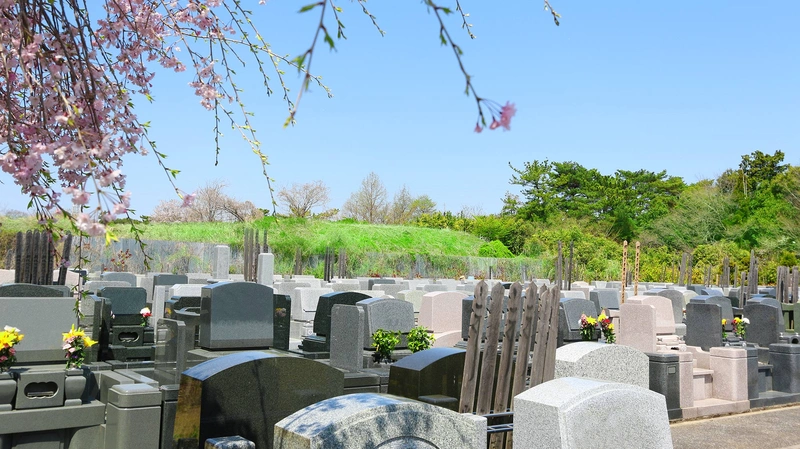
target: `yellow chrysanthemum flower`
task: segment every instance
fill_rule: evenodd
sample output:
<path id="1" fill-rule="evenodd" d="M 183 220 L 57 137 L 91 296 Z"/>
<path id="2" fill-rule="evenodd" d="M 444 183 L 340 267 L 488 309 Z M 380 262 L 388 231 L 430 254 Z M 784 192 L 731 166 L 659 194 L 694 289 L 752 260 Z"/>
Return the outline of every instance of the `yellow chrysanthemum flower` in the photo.
<path id="1" fill-rule="evenodd" d="M 723 319 L 722 318 L 721 323 L 723 326 L 727 324 L 727 320 L 726 319 Z"/>

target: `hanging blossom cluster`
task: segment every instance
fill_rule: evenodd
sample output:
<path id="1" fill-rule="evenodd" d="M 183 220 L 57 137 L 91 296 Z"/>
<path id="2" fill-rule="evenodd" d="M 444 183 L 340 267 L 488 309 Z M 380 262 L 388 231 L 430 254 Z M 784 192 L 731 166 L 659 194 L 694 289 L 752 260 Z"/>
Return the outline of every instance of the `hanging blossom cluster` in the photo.
<path id="1" fill-rule="evenodd" d="M 195 195 L 184 193 L 173 184 L 178 171 L 164 166 L 164 154 L 155 150 L 155 144 L 148 139 L 146 123 L 140 122 L 132 107 L 135 97 L 152 101 L 151 89 L 156 70 L 160 67 L 180 72 L 190 70 L 194 77 L 189 84 L 205 109 L 214 110 L 216 151 L 219 156 L 220 119 L 226 117 L 259 158 L 271 193 L 270 179 L 266 172 L 267 157 L 262 153 L 238 86 L 234 82 L 233 62 L 245 63 L 237 49 L 248 53 L 255 64 L 247 67 L 261 73 L 267 95 L 272 95 L 267 69 L 274 70 L 290 115 L 286 123 L 292 125 L 302 93 L 313 81 L 331 96 L 330 90 L 309 69 L 317 44 L 335 48 L 325 20 L 336 21 L 336 39 L 345 39 L 340 7 L 331 0 L 322 0 L 300 8 L 299 13 L 318 11 L 321 17 L 309 49 L 295 59 L 273 53 L 238 0 L 0 0 L 0 169 L 11 175 L 31 202 L 41 223 L 51 230 L 59 214 L 67 216 L 80 233 L 111 236 L 106 225 L 120 216 L 128 216 L 132 198 L 125 191 L 126 178 L 122 171 L 123 158 L 129 154 L 146 154 L 152 150 L 184 204 L 190 204 Z M 501 106 L 478 96 L 464 67 L 461 48 L 452 40 L 443 18 L 454 11 L 429 0 L 422 1 L 439 22 L 441 43 L 451 48 L 466 79 L 466 93 L 475 97 L 480 115 L 475 130 L 503 128 L 508 130 L 516 109 L 512 103 Z M 281 65 L 295 67 L 304 79 L 295 101 L 291 101 Z M 455 5 L 470 38 L 475 37 L 458 0 Z M 364 0 L 357 3 L 382 35 L 375 17 L 367 9 Z M 545 8 L 558 24 L 558 16 L 546 0 Z"/>
<path id="2" fill-rule="evenodd" d="M 79 230 L 90 235 L 102 235 L 111 221 L 128 213 L 131 194 L 124 192 L 126 179 L 121 169 L 124 156 L 131 153 L 146 154 L 153 144 L 147 138 L 146 126 L 139 121 L 133 109 L 133 98 L 138 95 L 150 99 L 154 70 L 159 66 L 181 72 L 188 66 L 176 57 L 182 46 L 196 73 L 190 85 L 208 110 L 218 107 L 221 100 L 234 101 L 239 91 L 227 92 L 223 77 L 216 69 L 213 57 L 194 52 L 188 42 L 228 46 L 242 43 L 250 49 L 249 41 L 235 40 L 236 31 L 229 20 L 224 21 L 214 13 L 214 8 L 223 8 L 231 17 L 237 13 L 246 20 L 247 13 L 218 0 L 161 1 L 145 0 L 104 1 L 100 20 L 89 19 L 90 4 L 80 0 L 0 0 L 0 168 L 11 176 L 31 200 L 41 223 L 52 223 L 59 213 L 68 215 Z M 81 211 L 72 216 L 68 199 Z M 175 189 L 187 203 L 194 198 Z M 173 178 L 177 171 L 164 168 Z M 157 153 L 163 167 L 163 154 Z"/>

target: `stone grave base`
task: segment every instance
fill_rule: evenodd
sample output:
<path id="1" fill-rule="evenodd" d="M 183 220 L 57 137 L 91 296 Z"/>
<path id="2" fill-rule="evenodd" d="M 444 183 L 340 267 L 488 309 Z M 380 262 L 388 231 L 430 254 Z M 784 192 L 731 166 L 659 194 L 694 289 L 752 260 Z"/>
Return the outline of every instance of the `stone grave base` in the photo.
<path id="1" fill-rule="evenodd" d="M 714 398 L 706 398 L 708 399 L 695 400 L 692 407 L 682 408 L 682 419 L 689 419 L 706 416 L 721 415 L 725 414 L 747 412 L 750 408 L 750 400 L 734 401 L 730 401 Z"/>
<path id="2" fill-rule="evenodd" d="M 754 399 L 750 399 L 750 408 L 752 409 L 782 405 L 800 402 L 800 393 L 787 393 L 770 390 L 771 391 L 759 392 L 759 397 Z"/>

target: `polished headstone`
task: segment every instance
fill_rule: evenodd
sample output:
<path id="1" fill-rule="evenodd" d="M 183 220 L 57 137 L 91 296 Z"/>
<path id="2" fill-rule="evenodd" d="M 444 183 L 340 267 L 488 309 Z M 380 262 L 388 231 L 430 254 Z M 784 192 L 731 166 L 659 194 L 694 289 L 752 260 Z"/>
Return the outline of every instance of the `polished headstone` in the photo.
<path id="1" fill-rule="evenodd" d="M 454 400 L 447 402 L 452 410 L 457 410 L 460 395 L 466 351 L 462 349 L 452 348 L 431 348 L 408 356 L 391 365 L 389 376 L 388 393 L 412 399 L 424 401 L 426 397 L 451 398 Z"/>
<path id="2" fill-rule="evenodd" d="M 344 373 L 332 367 L 312 360 L 296 357 L 284 357 L 258 352 L 243 352 L 224 356 L 207 361 L 185 371 L 181 379 L 174 434 L 174 447 L 196 447 L 209 438 L 237 435 L 254 442 L 258 448 L 273 448 L 273 428 L 277 422 L 303 408 L 332 397 L 341 396 L 344 392 Z"/>
<path id="3" fill-rule="evenodd" d="M 202 289 L 200 320 L 200 346 L 207 349 L 230 349 L 263 348 L 273 346 L 274 301 L 272 288 L 252 282 L 225 282 L 207 286 Z"/>

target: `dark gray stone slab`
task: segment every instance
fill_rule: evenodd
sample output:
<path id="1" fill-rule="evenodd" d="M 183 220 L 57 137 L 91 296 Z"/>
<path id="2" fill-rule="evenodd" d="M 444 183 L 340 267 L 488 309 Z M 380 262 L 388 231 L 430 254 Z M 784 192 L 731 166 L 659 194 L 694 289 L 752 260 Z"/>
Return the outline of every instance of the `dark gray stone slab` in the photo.
<path id="1" fill-rule="evenodd" d="M 177 409 L 176 422 L 180 422 L 182 426 L 176 426 L 173 441 L 174 447 L 200 447 L 201 443 L 210 438 L 238 435 L 255 443 L 258 448 L 273 449 L 273 428 L 278 421 L 307 406 L 343 394 L 344 376 L 341 371 L 321 363 L 298 357 L 283 357 L 257 352 L 243 352 L 213 359 L 186 370 L 182 376 Z"/>
<path id="2" fill-rule="evenodd" d="M 201 308 L 201 296 L 174 296 L 170 299 L 165 301 L 165 318 L 175 319 L 175 311 L 191 307 L 194 308 Z"/>
<path id="3" fill-rule="evenodd" d="M 161 285 L 165 285 L 188 284 L 188 278 L 186 275 L 170 274 L 157 274 L 153 276 L 153 286 Z"/>
<path id="4" fill-rule="evenodd" d="M 146 289 L 138 287 L 104 287 L 98 291 L 96 296 L 106 298 L 115 316 L 122 317 L 128 315 L 136 316 L 140 322 L 140 312 L 146 305 Z"/>
<path id="5" fill-rule="evenodd" d="M 720 306 L 716 304 L 707 303 L 703 300 L 696 301 L 694 297 L 686 306 L 686 322 L 687 332 L 685 338 L 686 344 L 692 346 L 698 346 L 707 351 L 712 347 L 717 347 L 722 346 L 722 329 L 721 324 L 722 314 L 722 310 Z"/>
<path id="6" fill-rule="evenodd" d="M 577 298 L 562 298 L 560 302 L 559 315 L 559 329 L 558 327 L 559 336 L 558 340 L 560 346 L 566 342 L 582 340 L 580 333 L 580 319 L 582 315 L 597 317 L 597 310 L 595 304 L 589 300 Z"/>
<path id="7" fill-rule="evenodd" d="M 274 337 L 273 344 L 275 349 L 289 350 L 290 336 L 291 310 L 291 297 L 288 295 L 273 294 L 274 304 Z"/>
<path id="8" fill-rule="evenodd" d="M 786 344 L 779 343 L 770 345 L 770 359 L 773 365 L 773 377 L 772 381 L 774 390 L 786 393 L 800 393 L 800 345 Z"/>
<path id="9" fill-rule="evenodd" d="M 0 285 L 0 297 L 44 297 L 73 296 L 66 286 L 52 286 L 21 283 L 11 283 Z"/>
<path id="10" fill-rule="evenodd" d="M 619 310 L 619 298 L 620 294 L 618 289 L 603 288 L 605 289 L 594 289 L 589 292 L 589 300 L 595 304 L 596 311 L 594 316 L 599 315 L 603 309 L 610 310 Z"/>
<path id="11" fill-rule="evenodd" d="M 272 288 L 252 282 L 224 282 L 203 287 L 201 297 L 200 328 L 200 346 L 207 349 L 231 349 L 264 348 L 273 346 L 274 301 Z"/>
<path id="12" fill-rule="evenodd" d="M 460 398 L 464 364 L 466 352 L 462 349 L 450 348 L 431 348 L 408 356 L 391 365 L 389 375 L 388 393 L 399 396 L 417 400 L 424 396 Z M 452 410 L 457 410 L 457 400 Z"/>
<path id="13" fill-rule="evenodd" d="M 667 405 L 668 414 L 670 419 L 677 419 L 681 418 L 682 414 L 680 406 L 680 382 L 679 357 L 677 354 L 662 352 L 656 353 L 648 353 L 649 361 L 649 389 L 665 396 Z"/>
<path id="14" fill-rule="evenodd" d="M 320 296 L 318 301 L 314 319 L 313 328 L 315 334 L 303 338 L 301 346 L 301 350 L 314 353 L 327 353 L 330 349 L 330 342 L 328 338 L 330 334 L 331 324 L 331 312 L 333 305 L 338 304 L 355 306 L 358 301 L 371 298 L 368 295 L 356 292 L 332 292 Z"/>
<path id="15" fill-rule="evenodd" d="M 746 328 L 746 341 L 757 344 L 762 347 L 767 348 L 772 344 L 778 343 L 781 331 L 783 333 L 783 325 L 779 322 L 782 315 L 780 308 L 772 304 L 759 301 L 749 301 L 744 309 L 744 316 L 750 321 L 750 325 Z"/>
<path id="16" fill-rule="evenodd" d="M 396 284 L 395 280 L 393 279 L 382 279 L 378 278 L 380 279 L 369 279 L 367 283 L 368 287 L 368 290 L 373 290 L 375 285 L 388 284 Z"/>
<path id="17" fill-rule="evenodd" d="M 330 329 L 330 323 L 331 311 L 334 304 L 354 305 L 359 301 L 366 299 L 371 299 L 368 295 L 356 292 L 332 292 L 320 296 L 315 314 L 313 329 L 314 333 L 319 336 L 325 336 L 329 335 Z"/>

